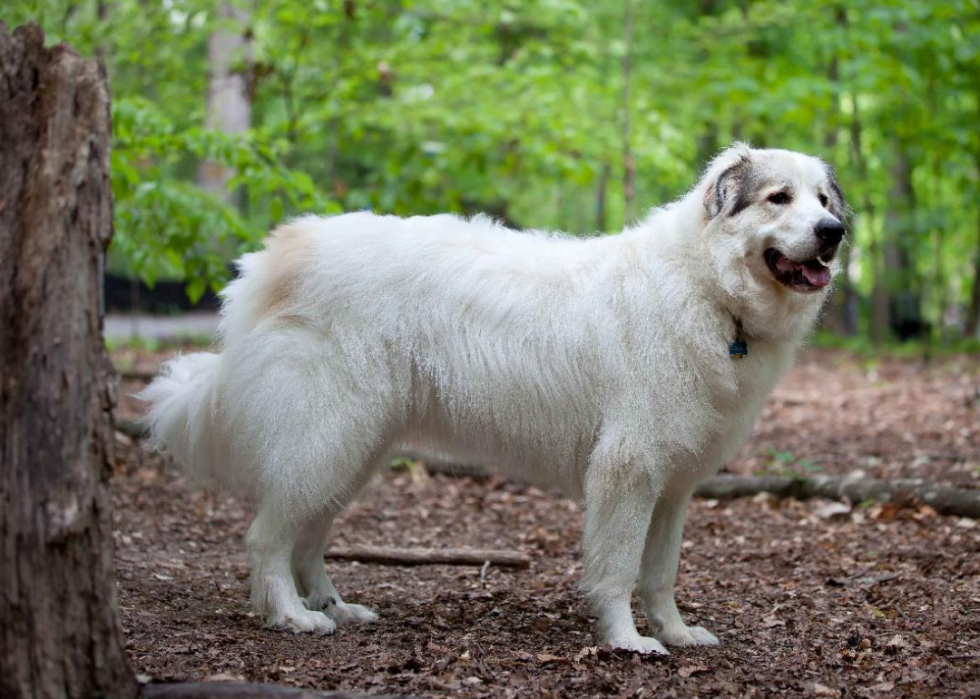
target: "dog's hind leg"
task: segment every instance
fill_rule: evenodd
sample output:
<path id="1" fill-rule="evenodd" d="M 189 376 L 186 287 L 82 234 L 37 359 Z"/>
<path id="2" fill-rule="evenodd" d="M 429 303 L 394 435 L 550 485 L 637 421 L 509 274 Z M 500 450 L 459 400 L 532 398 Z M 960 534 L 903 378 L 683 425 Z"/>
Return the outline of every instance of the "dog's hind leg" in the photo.
<path id="1" fill-rule="evenodd" d="M 251 560 L 251 597 L 253 608 L 270 626 L 290 630 L 297 633 L 309 632 L 321 635 L 333 633 L 336 628 L 336 622 L 321 611 L 308 609 L 300 597 L 294 580 L 291 562 L 292 553 L 301 537 L 303 524 L 284 514 L 277 506 L 266 503 L 261 506 L 258 514 L 249 529 L 247 539 Z"/>
<path id="2" fill-rule="evenodd" d="M 586 506 L 583 544 L 584 570 L 582 585 L 592 607 L 599 617 L 599 632 L 602 642 L 620 648 L 644 653 L 667 654 L 666 650 L 658 639 L 640 636 L 636 628 L 631 607 L 631 597 L 638 577 L 646 532 L 656 502 L 662 491 L 656 471 L 644 468 L 642 464 L 620 463 L 592 463 L 586 478 Z"/>
<path id="3" fill-rule="evenodd" d="M 366 607 L 356 604 L 351 604 L 344 601 L 326 572 L 324 562 L 324 552 L 335 515 L 331 512 L 326 512 L 322 517 L 309 525 L 299 538 L 293 552 L 292 562 L 294 575 L 298 589 L 309 609 L 323 610 L 339 624 L 350 623 L 370 623 L 377 620 L 377 614 Z"/>
<path id="4" fill-rule="evenodd" d="M 657 502 L 647 535 L 642 562 L 639 595 L 654 636 L 664 644 L 681 646 L 704 645 L 718 645 L 718 638 L 700 626 L 687 626 L 683 621 L 676 605 L 674 593 L 685 518 L 692 491 L 688 484 L 669 491 Z"/>

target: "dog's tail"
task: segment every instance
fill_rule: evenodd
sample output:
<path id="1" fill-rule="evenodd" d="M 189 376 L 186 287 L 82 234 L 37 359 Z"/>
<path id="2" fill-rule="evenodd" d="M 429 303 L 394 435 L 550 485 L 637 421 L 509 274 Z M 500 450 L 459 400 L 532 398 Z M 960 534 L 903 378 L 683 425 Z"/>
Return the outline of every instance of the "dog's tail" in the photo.
<path id="1" fill-rule="evenodd" d="M 218 380 L 221 360 L 220 355 L 211 353 L 196 353 L 176 357 L 165 364 L 161 373 L 136 398 L 151 404 L 143 423 L 148 427 L 151 445 L 159 451 L 169 454 L 193 480 L 207 487 L 233 487 L 233 484 L 223 482 L 223 461 L 218 388 Z"/>

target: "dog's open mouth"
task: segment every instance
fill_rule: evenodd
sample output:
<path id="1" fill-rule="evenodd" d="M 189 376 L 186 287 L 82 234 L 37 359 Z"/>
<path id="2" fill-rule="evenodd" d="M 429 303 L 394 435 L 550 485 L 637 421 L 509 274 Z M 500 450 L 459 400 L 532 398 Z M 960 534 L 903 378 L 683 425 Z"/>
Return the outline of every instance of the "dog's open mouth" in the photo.
<path id="1" fill-rule="evenodd" d="M 829 265 L 833 259 L 834 253 L 830 252 L 803 262 L 797 262 L 790 259 L 774 248 L 768 248 L 764 254 L 765 260 L 775 279 L 787 287 L 796 291 L 806 292 L 819 290 L 829 285 L 832 277 Z"/>

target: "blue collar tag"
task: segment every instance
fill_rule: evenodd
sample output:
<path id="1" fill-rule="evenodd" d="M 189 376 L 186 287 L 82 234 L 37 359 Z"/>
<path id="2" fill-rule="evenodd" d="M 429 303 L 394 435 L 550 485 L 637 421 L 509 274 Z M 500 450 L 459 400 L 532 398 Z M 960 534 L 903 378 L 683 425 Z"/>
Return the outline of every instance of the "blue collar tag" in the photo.
<path id="1" fill-rule="evenodd" d="M 748 355 L 747 341 L 742 340 L 736 340 L 729 343 L 729 354 L 732 359 L 740 359 Z"/>

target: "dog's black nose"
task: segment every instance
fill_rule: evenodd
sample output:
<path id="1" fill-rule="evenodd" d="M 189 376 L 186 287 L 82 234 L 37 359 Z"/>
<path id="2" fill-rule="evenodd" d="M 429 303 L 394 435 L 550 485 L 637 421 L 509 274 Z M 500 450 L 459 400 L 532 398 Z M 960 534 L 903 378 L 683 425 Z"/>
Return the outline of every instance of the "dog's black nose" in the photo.
<path id="1" fill-rule="evenodd" d="M 845 232 L 844 226 L 838 221 L 834 219 L 825 218 L 818 222 L 814 231 L 816 236 L 825 244 L 829 246 L 837 246 L 841 241 Z"/>

